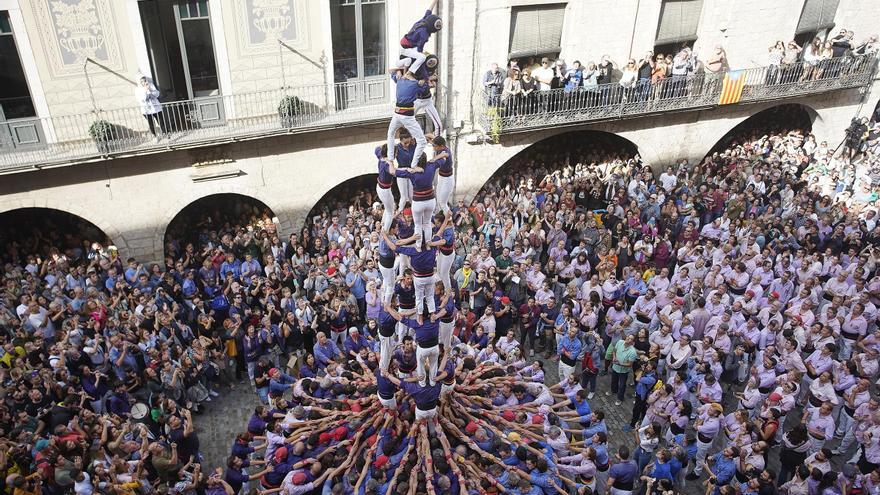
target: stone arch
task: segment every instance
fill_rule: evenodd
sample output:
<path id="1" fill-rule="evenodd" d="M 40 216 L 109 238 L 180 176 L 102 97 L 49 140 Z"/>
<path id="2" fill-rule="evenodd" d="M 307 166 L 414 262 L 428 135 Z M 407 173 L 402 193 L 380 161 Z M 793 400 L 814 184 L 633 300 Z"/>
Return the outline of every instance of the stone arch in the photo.
<path id="1" fill-rule="evenodd" d="M 99 242 L 105 248 L 112 245 L 124 254 L 127 248 L 119 232 L 98 216 L 86 214 L 85 216 L 66 209 L 47 206 L 35 206 L 23 205 L 17 208 L 7 208 L 0 212 L 0 249 L 3 257 L 10 255 L 13 241 L 20 243 L 29 240 L 31 233 L 27 230 L 38 231 L 45 236 L 57 236 L 52 243 L 45 246 L 38 246 L 36 254 L 45 256 L 50 247 L 56 247 L 62 250 L 82 247 L 81 241 Z M 19 254 L 32 254 L 20 250 Z"/>
<path id="2" fill-rule="evenodd" d="M 363 201 L 371 202 L 378 201 L 376 194 L 376 185 L 377 173 L 369 173 L 349 178 L 338 183 L 329 190 L 323 193 L 312 205 L 300 223 L 305 226 L 311 226 L 311 220 L 325 212 L 332 214 L 348 207 L 357 194 L 365 194 Z M 399 198 L 399 192 L 395 183 L 391 188 L 396 201 Z"/>
<path id="3" fill-rule="evenodd" d="M 755 132 L 765 133 L 778 131 L 785 127 L 790 128 L 800 128 L 809 133 L 812 129 L 814 124 L 822 120 L 820 114 L 811 106 L 801 103 L 786 103 L 768 106 L 757 112 L 739 119 L 734 126 L 729 128 L 722 134 L 710 142 L 714 143 L 705 156 L 725 148 L 734 142 L 750 135 Z M 759 125 L 762 130 L 758 129 Z"/>
<path id="4" fill-rule="evenodd" d="M 272 208 L 264 201 L 253 196 L 245 194 L 219 192 L 221 193 L 207 194 L 189 202 L 182 207 L 177 209 L 175 214 L 165 223 L 161 233 L 157 237 L 161 245 L 160 250 L 167 256 L 167 243 L 172 239 L 184 242 L 196 241 L 200 226 L 205 225 L 209 218 L 212 223 L 221 225 L 230 219 L 235 219 L 255 214 L 260 215 L 267 214 L 279 224 L 278 233 L 283 236 L 285 231 L 282 227 L 280 218 L 275 214 L 276 210 Z"/>
<path id="5" fill-rule="evenodd" d="M 602 152 L 613 152 L 618 153 L 623 157 L 633 156 L 641 151 L 640 147 L 634 142 L 620 134 L 596 129 L 568 129 L 554 132 L 543 133 L 537 137 L 533 135 L 530 144 L 518 147 L 516 153 L 511 154 L 503 161 L 497 160 L 501 165 L 493 170 L 484 178 L 482 182 L 469 190 L 463 196 L 466 202 L 472 201 L 487 184 L 499 178 L 513 173 L 521 166 L 523 162 L 532 160 L 532 154 L 547 156 L 552 153 L 554 149 L 565 150 L 572 149 L 572 144 L 582 144 L 585 153 Z M 553 161 L 565 160 L 561 151 Z"/>
<path id="6" fill-rule="evenodd" d="M 640 135 L 625 126 L 627 122 L 605 122 L 585 125 L 557 127 L 535 131 L 525 132 L 502 136 L 499 142 L 494 144 L 467 144 L 462 141 L 457 148 L 457 158 L 455 200 L 462 199 L 468 204 L 497 171 L 512 159 L 532 146 L 557 136 L 580 133 L 615 136 L 625 140 L 633 145 L 646 163 L 652 163 L 658 155 L 649 140 L 640 139 Z"/>

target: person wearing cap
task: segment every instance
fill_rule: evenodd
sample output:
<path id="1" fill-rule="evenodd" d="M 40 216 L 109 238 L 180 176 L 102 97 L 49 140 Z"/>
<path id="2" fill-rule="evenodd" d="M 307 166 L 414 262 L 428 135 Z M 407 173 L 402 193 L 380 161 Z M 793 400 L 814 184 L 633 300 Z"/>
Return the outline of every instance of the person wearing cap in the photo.
<path id="1" fill-rule="evenodd" d="M 269 379 L 269 397 L 274 399 L 282 396 L 288 389 L 293 389 L 296 385 L 296 378 L 285 373 L 280 368 L 271 368 L 268 373 Z"/>

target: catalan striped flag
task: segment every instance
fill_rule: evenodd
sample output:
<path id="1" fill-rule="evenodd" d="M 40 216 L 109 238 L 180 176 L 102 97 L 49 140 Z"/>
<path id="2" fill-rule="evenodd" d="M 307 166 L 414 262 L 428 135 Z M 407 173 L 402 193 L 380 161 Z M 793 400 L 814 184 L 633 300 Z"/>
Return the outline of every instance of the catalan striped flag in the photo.
<path id="1" fill-rule="evenodd" d="M 745 73 L 741 70 L 736 71 L 731 71 L 725 74 L 719 101 L 719 105 L 735 104 L 739 102 L 741 98 L 745 82 Z"/>

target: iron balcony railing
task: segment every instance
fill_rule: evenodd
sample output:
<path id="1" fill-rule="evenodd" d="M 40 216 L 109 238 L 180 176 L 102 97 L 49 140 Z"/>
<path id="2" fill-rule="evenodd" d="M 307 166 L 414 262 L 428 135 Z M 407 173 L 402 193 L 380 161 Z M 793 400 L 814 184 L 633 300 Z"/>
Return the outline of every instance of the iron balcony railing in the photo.
<path id="1" fill-rule="evenodd" d="M 0 173 L 18 171 L 106 158 L 158 152 L 236 140 L 337 127 L 379 121 L 390 118 L 389 79 L 383 77 L 370 80 L 269 90 L 250 93 L 206 97 L 165 103 L 153 123 L 158 138 L 150 130 L 148 121 L 139 106 L 38 119 L 19 119 L 0 122 Z"/>
<path id="2" fill-rule="evenodd" d="M 717 74 L 698 74 L 687 76 L 666 78 L 654 84 L 649 81 L 641 81 L 628 88 L 616 83 L 600 85 L 591 89 L 535 91 L 529 95 L 505 95 L 502 87 L 479 88 L 475 97 L 475 112 L 485 132 L 495 139 L 500 135 L 548 127 L 634 117 L 680 110 L 709 108 L 728 103 L 748 103 L 779 99 L 866 86 L 872 82 L 877 65 L 877 59 L 871 56 L 828 59 L 814 66 L 799 64 L 753 68 Z M 739 83 L 743 83 L 741 94 L 736 90 Z"/>

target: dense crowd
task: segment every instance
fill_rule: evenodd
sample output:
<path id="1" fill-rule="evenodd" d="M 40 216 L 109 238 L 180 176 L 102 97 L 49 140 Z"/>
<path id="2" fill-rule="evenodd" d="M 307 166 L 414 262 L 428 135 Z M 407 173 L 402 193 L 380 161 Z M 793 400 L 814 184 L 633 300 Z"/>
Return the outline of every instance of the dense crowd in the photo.
<path id="1" fill-rule="evenodd" d="M 382 205 L 363 190 L 348 203 L 316 214 L 303 232 L 281 239 L 268 211 L 211 212 L 182 238 L 169 238 L 165 267 L 121 259 L 106 246 L 45 232 L 50 244 L 21 243 L 7 249 L 2 309 L 3 461 L 5 489 L 18 493 L 240 493 L 249 487 L 293 493 L 414 493 L 501 492 L 517 493 L 596 492 L 623 495 L 639 487 L 659 492 L 678 491 L 699 475 L 718 493 L 876 493 L 880 477 L 880 416 L 874 391 L 880 335 L 874 322 L 880 287 L 876 271 L 879 126 L 867 123 L 853 160 L 802 131 L 745 136 L 696 165 L 681 163 L 656 173 L 613 142 L 573 140 L 535 149 L 486 186 L 470 207 L 451 204 L 449 220 L 455 235 L 449 292 L 440 281 L 435 310 L 452 328 L 433 378 L 455 397 L 441 404 L 437 423 L 416 421 L 418 397 L 431 364 L 415 362 L 420 333 L 397 327 L 384 368 L 380 343 L 388 321 L 400 311 L 414 304 L 411 272 L 404 268 L 383 280 Z M 203 468 L 193 418 L 220 390 L 237 385 L 237 377 L 248 380 L 264 404 L 234 438 L 227 466 Z M 617 404 L 631 409 L 637 443 L 610 450 L 604 411 L 589 407 L 595 393 L 616 395 Z M 400 239 L 415 229 L 405 208 L 390 229 Z M 557 360 L 558 376 L 545 376 L 544 367 Z M 610 373 L 610 387 L 602 391 L 597 377 Z M 395 305 L 384 305 L 388 286 Z"/>

